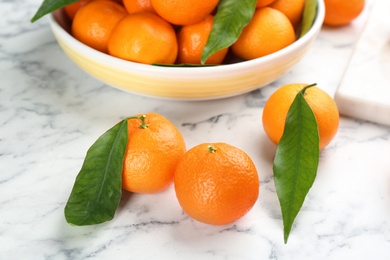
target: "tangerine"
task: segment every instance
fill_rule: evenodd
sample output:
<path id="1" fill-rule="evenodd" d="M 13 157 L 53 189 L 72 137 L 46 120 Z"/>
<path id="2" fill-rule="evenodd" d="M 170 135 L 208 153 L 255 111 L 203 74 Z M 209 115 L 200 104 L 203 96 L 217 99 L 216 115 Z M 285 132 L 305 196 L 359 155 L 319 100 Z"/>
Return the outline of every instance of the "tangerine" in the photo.
<path id="1" fill-rule="evenodd" d="M 177 63 L 192 64 L 200 64 L 203 50 L 207 42 L 209 36 L 212 29 L 214 17 L 212 15 L 208 15 L 201 21 L 197 23 L 189 25 L 183 26 L 177 35 L 178 43 L 178 52 Z M 226 55 L 228 51 L 228 48 L 225 48 L 218 51 L 212 55 L 207 59 L 206 64 L 221 64 Z"/>
<path id="2" fill-rule="evenodd" d="M 295 28 L 300 24 L 302 17 L 305 4 L 305 0 L 276 0 L 276 1 L 272 3 L 269 7 L 273 8 L 280 11 L 285 14 Z"/>
<path id="3" fill-rule="evenodd" d="M 251 21 L 243 30 L 236 42 L 232 45 L 231 49 L 235 55 L 245 60 L 255 59 L 275 52 L 289 45 L 295 41 L 295 31 L 289 19 L 281 12 L 275 9 L 268 7 L 264 7 L 256 9 L 256 10 Z"/>
<path id="4" fill-rule="evenodd" d="M 70 19 L 73 20 L 74 18 L 74 17 L 79 9 L 91 0 L 80 0 L 78 1 L 73 3 L 65 6 L 64 8 L 65 12 Z"/>
<path id="5" fill-rule="evenodd" d="M 109 54 L 116 57 L 131 61 L 149 64 L 158 63 L 173 64 L 176 60 L 178 49 L 176 34 L 172 25 L 154 13 L 148 12 L 140 12 L 133 14 L 129 14 L 116 25 L 111 34 L 108 45 Z"/>
<path id="6" fill-rule="evenodd" d="M 324 0 L 325 8 L 325 13 L 324 24 L 332 26 L 342 26 L 350 23 L 354 19 L 360 15 L 364 8 L 365 4 L 365 0 L 351 0 L 347 1 L 333 0 Z"/>
<path id="7" fill-rule="evenodd" d="M 149 0 L 123 0 L 123 4 L 126 9 L 130 14 L 133 13 L 141 12 L 145 11 L 154 12 L 154 10 L 151 4 L 151 1 Z"/>
<path id="8" fill-rule="evenodd" d="M 273 143 L 278 144 L 283 134 L 288 111 L 298 92 L 304 88 L 308 84 L 288 84 L 275 91 L 269 98 L 264 107 L 262 119 L 264 130 Z M 334 100 L 324 91 L 317 87 L 311 87 L 306 89 L 304 97 L 314 114 L 317 122 L 320 142 L 320 149 L 325 148 L 331 141 L 337 132 L 339 124 L 339 114 L 337 106 Z"/>
<path id="9" fill-rule="evenodd" d="M 164 19 L 173 24 L 178 25 L 187 25 L 199 22 L 205 17 L 213 11 L 218 4 L 219 0 L 172 0 L 168 1 L 164 0 L 151 0 L 152 5 L 157 14 L 158 14 Z"/>
<path id="10" fill-rule="evenodd" d="M 105 53 L 108 53 L 108 41 L 111 35 L 111 33 L 115 25 L 128 14 L 125 8 L 116 2 L 108 0 L 94 0 L 81 7 L 74 17 L 71 30 L 74 37 L 81 42 L 95 49 Z"/>
<path id="11" fill-rule="evenodd" d="M 196 146 L 187 151 L 179 162 L 176 169 L 174 181 L 174 187 L 178 201 L 185 213 L 194 219 L 204 223 L 215 225 L 222 225 L 230 223 L 244 216 L 253 206 L 257 200 L 259 192 L 259 180 L 256 168 L 250 157 L 243 151 L 235 147 L 225 143 L 218 143 L 210 144 L 204 143 Z"/>
<path id="12" fill-rule="evenodd" d="M 181 134 L 174 124 L 160 114 L 153 113 L 149 113 L 145 115 L 139 115 L 128 119 L 128 142 L 123 164 L 122 183 L 123 189 L 131 192 L 142 193 L 154 193 L 162 191 L 172 183 L 177 163 L 186 151 L 185 143 Z"/>
<path id="13" fill-rule="evenodd" d="M 64 8 L 65 12 L 70 19 L 73 20 L 75 15 L 80 8 L 92 0 L 79 0 L 71 4 L 66 5 Z M 120 4 L 122 4 L 122 0 L 111 0 L 117 2 Z"/>

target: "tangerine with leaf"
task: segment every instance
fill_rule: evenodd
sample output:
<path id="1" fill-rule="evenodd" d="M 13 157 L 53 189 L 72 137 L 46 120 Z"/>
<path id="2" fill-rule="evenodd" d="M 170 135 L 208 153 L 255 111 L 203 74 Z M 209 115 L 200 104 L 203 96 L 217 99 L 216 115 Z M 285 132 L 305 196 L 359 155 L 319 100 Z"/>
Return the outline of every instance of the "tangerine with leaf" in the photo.
<path id="1" fill-rule="evenodd" d="M 183 26 L 180 30 L 177 35 L 178 43 L 178 52 L 177 63 L 190 64 L 200 64 L 201 62 L 202 53 L 207 42 L 209 36 L 212 29 L 214 18 L 212 15 L 207 15 L 204 19 L 197 23 L 189 25 Z M 206 60 L 205 64 L 221 64 L 225 57 L 228 51 L 228 48 L 224 48 L 219 50 L 213 54 Z"/>
<path id="2" fill-rule="evenodd" d="M 177 164 L 186 150 L 185 142 L 180 132 L 173 123 L 166 118 L 159 114 L 151 113 L 128 118 L 128 141 L 123 164 L 122 181 L 122 185 L 124 189 L 130 192 L 143 193 L 156 193 L 161 191 L 168 187 L 172 182 Z"/>
<path id="3" fill-rule="evenodd" d="M 264 106 L 262 118 L 263 127 L 267 135 L 273 143 L 278 144 L 284 132 L 285 125 L 288 112 L 298 92 L 309 84 L 287 84 L 276 90 L 269 98 Z M 304 98 L 312 110 L 316 119 L 319 133 L 320 142 L 319 149 L 323 149 L 329 144 L 336 134 L 339 126 L 339 112 L 335 102 L 325 91 L 315 86 L 313 86 L 305 90 Z"/>

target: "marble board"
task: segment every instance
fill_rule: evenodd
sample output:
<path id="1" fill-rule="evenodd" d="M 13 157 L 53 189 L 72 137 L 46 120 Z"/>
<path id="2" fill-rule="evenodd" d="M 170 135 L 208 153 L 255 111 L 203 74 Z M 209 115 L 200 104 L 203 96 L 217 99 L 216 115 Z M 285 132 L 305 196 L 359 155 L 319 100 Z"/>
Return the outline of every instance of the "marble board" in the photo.
<path id="1" fill-rule="evenodd" d="M 354 51 L 337 90 L 335 94 L 335 98 L 341 114 L 356 118 L 382 124 L 390 125 L 390 21 L 389 17 L 390 13 L 390 1 L 386 0 L 376 0 L 373 4 L 368 20 L 356 45 Z"/>

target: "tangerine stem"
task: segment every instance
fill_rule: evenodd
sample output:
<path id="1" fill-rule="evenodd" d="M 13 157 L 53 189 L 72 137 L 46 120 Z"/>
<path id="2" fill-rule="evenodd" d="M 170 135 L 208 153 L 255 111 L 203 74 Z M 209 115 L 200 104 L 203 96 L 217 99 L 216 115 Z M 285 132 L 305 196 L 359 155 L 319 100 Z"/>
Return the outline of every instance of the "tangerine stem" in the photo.
<path id="1" fill-rule="evenodd" d="M 317 85 L 317 83 L 313 83 L 313 84 L 308 85 L 303 88 L 300 92 L 303 94 L 301 95 L 305 95 L 306 88 L 307 89 L 311 87 L 313 87 Z"/>
<path id="2" fill-rule="evenodd" d="M 126 118 L 129 119 L 137 119 L 141 120 L 141 124 L 140 124 L 139 128 L 145 129 L 148 128 L 149 124 L 148 125 L 145 121 L 146 115 L 144 114 L 140 116 L 133 116 Z"/>
<path id="3" fill-rule="evenodd" d="M 210 153 L 214 153 L 218 150 L 216 148 L 211 145 L 210 146 L 209 144 L 208 149 Z"/>

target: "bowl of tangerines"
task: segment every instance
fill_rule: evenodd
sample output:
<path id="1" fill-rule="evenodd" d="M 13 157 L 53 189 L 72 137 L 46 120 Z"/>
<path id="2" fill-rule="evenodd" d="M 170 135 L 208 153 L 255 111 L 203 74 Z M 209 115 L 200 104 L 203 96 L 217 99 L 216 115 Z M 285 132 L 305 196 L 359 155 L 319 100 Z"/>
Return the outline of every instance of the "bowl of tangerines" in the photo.
<path id="1" fill-rule="evenodd" d="M 43 2 L 32 21 L 50 13 L 50 25 L 56 39 L 67 56 L 82 69 L 108 85 L 130 92 L 155 97 L 192 100 L 221 98 L 248 92 L 266 85 L 277 79 L 289 70 L 305 55 L 315 39 L 323 23 L 325 10 L 323 0 L 170 0 L 64 0 L 48 5 Z"/>

